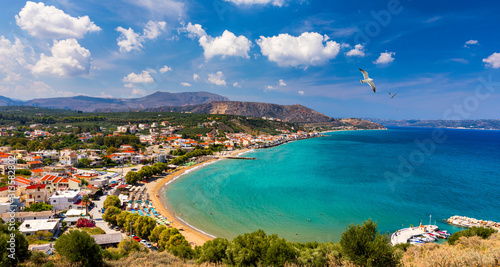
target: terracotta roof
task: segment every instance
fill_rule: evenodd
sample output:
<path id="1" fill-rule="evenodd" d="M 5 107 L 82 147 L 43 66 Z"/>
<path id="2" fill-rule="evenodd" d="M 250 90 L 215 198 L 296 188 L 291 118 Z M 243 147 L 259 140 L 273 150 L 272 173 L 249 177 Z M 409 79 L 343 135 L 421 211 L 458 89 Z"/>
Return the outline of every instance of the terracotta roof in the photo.
<path id="1" fill-rule="evenodd" d="M 21 177 L 16 177 L 14 180 L 14 181 L 26 184 L 30 184 L 31 182 L 31 180 Z"/>
<path id="2" fill-rule="evenodd" d="M 76 179 L 70 178 L 68 179 L 74 182 L 81 183 L 81 181 Z"/>
<path id="3" fill-rule="evenodd" d="M 32 170 L 31 171 L 31 172 L 38 173 L 42 173 L 43 171 L 43 169 L 34 169 Z"/>
<path id="4" fill-rule="evenodd" d="M 32 161 L 28 162 L 28 164 L 40 164 L 43 162 L 39 161 Z"/>
<path id="5" fill-rule="evenodd" d="M 41 189 L 45 189 L 46 185 L 47 184 L 38 184 L 34 185 L 31 185 L 26 187 L 26 189 L 37 189 L 39 186 Z"/>
<path id="6" fill-rule="evenodd" d="M 0 192 L 8 190 L 9 186 L 5 186 L 0 188 Z M 18 186 L 16 185 L 10 185 L 16 187 Z"/>

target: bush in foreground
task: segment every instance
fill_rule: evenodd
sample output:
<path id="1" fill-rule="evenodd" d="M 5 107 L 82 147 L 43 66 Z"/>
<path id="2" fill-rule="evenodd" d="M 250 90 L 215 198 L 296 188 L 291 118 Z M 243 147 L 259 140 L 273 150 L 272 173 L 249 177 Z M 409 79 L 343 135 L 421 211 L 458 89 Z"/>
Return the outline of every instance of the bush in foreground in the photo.
<path id="1" fill-rule="evenodd" d="M 489 237 L 494 233 L 498 231 L 496 230 L 491 228 L 477 227 L 471 227 L 471 228 L 453 233 L 447 241 L 448 243 L 452 245 L 462 237 L 462 236 L 467 237 L 478 236 L 484 239 L 485 239 Z"/>
<path id="2" fill-rule="evenodd" d="M 75 263 L 81 264 L 83 266 L 102 266 L 103 262 L 102 252 L 100 246 L 96 244 L 94 238 L 85 232 L 77 230 L 73 230 L 68 233 L 61 235 L 55 244 L 54 249 L 55 247 L 56 252 L 70 262 Z"/>

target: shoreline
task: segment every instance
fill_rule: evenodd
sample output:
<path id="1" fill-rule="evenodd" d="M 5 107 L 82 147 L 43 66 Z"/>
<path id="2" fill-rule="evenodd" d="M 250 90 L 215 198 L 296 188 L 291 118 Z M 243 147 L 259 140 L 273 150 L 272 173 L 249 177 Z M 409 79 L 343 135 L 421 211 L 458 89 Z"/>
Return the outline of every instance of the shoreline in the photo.
<path id="1" fill-rule="evenodd" d="M 198 245 L 202 245 L 207 241 L 214 239 L 216 237 L 212 235 L 194 227 L 182 219 L 175 216 L 175 212 L 169 204 L 165 197 L 166 186 L 182 176 L 190 172 L 209 165 L 229 157 L 239 156 L 245 153 L 252 151 L 251 149 L 241 149 L 239 150 L 233 151 L 228 155 L 220 156 L 217 158 L 212 159 L 187 167 L 182 167 L 181 169 L 169 174 L 165 174 L 158 176 L 157 180 L 146 184 L 148 194 L 149 194 L 155 208 L 163 217 L 167 217 L 168 221 L 174 221 L 170 225 L 173 227 L 183 229 L 182 234 L 190 244 Z"/>

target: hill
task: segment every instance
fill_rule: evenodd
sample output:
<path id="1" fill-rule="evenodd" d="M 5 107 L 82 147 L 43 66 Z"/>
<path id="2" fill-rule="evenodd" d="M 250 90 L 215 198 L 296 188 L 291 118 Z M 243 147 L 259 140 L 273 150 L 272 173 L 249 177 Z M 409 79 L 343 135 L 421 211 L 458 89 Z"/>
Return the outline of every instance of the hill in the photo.
<path id="1" fill-rule="evenodd" d="M 220 114 L 244 116 L 249 117 L 273 119 L 278 119 L 285 122 L 289 122 L 298 123 L 309 128 L 316 128 L 347 127 L 351 126 L 363 129 L 379 129 L 384 127 L 379 124 L 364 120 L 356 119 L 336 119 L 306 107 L 298 104 L 292 105 L 282 105 L 266 103 L 231 101 L 214 101 L 209 103 L 189 106 L 173 107 L 166 106 L 161 108 L 149 109 L 149 111 L 160 111 L 183 112 L 214 114 Z"/>
<path id="2" fill-rule="evenodd" d="M 48 98 L 43 98 L 26 101 L 15 101 L 9 98 L 0 96 L 0 106 L 14 106 L 12 105 L 24 106 L 43 107 L 47 108 L 62 109 L 79 110 L 87 112 L 133 111 L 164 106 L 173 106 L 194 105 L 206 103 L 213 101 L 229 101 L 226 97 L 207 92 L 194 92 L 172 93 L 158 91 L 150 95 L 139 98 L 126 99 L 120 98 L 105 98 L 84 96 Z"/>

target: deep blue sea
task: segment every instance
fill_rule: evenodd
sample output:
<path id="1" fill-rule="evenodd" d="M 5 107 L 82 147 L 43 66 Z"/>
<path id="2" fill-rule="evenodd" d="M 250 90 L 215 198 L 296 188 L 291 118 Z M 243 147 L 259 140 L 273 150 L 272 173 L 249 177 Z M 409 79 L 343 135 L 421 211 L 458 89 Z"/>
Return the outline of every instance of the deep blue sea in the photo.
<path id="1" fill-rule="evenodd" d="M 435 223 L 441 228 L 454 232 L 460 229 L 447 224 L 443 221 L 454 214 L 488 220 L 500 221 L 500 131 L 418 128 L 398 128 L 385 130 L 333 132 L 324 137 L 297 141 L 269 149 L 259 149 L 244 155 L 258 160 L 223 160 L 182 176 L 167 187 L 166 194 L 169 203 L 178 216 L 193 226 L 217 237 L 232 238 L 241 234 L 261 229 L 292 241 L 339 241 L 342 232 L 351 224 L 358 224 L 369 219 L 376 221 L 381 232 L 389 232 L 412 225 Z"/>

